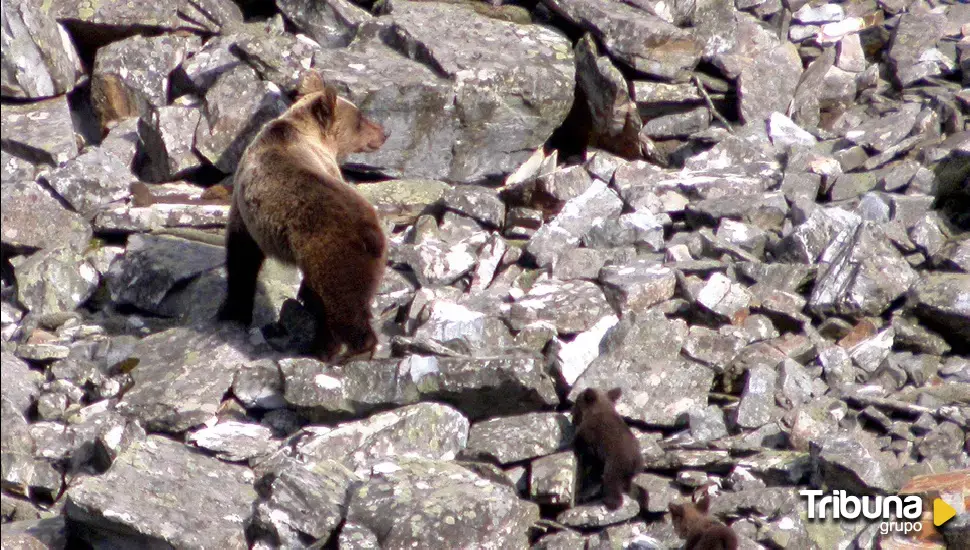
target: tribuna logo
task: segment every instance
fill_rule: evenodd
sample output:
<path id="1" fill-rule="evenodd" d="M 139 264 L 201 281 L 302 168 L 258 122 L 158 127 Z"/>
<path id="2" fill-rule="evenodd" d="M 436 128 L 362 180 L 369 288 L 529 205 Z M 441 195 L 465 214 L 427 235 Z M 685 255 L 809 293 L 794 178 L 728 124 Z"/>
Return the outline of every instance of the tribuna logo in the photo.
<path id="1" fill-rule="evenodd" d="M 920 520 L 923 513 L 923 500 L 917 495 L 899 496 L 864 496 L 860 497 L 848 495 L 842 490 L 836 490 L 827 496 L 822 490 L 800 490 L 798 494 L 807 499 L 807 515 L 809 520 L 843 519 L 852 521 L 863 517 L 870 520 L 880 520 L 884 523 L 880 531 L 884 534 L 890 531 L 908 532 L 922 530 Z"/>

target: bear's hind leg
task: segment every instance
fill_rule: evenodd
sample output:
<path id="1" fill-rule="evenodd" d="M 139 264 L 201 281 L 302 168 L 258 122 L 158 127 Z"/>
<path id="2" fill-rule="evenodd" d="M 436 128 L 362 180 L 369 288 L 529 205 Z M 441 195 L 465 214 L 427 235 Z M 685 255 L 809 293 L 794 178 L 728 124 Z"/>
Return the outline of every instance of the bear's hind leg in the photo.
<path id="1" fill-rule="evenodd" d="M 313 346 L 313 351 L 318 358 L 325 362 L 331 361 L 339 350 L 340 343 L 331 330 L 325 305 L 321 299 L 304 280 L 301 284 L 298 294 L 299 299 L 307 310 L 313 315 L 315 323 L 315 332 Z"/>
<path id="2" fill-rule="evenodd" d="M 624 489 L 626 482 L 623 477 L 622 473 L 615 463 L 615 461 L 608 461 L 604 467 L 603 480 L 603 502 L 607 509 L 612 510 L 616 510 L 622 506 Z"/>
<path id="3" fill-rule="evenodd" d="M 227 294 L 218 314 L 220 320 L 239 322 L 248 327 L 252 320 L 255 293 L 258 274 L 265 258 L 264 254 L 245 226 L 237 210 L 233 207 L 230 212 L 226 235 Z"/>

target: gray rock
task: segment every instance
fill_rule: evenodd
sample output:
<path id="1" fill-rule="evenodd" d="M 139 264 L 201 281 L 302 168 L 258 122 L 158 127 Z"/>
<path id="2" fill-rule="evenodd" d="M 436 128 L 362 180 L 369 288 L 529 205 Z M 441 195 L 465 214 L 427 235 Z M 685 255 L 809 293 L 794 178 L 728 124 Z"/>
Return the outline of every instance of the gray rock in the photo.
<path id="1" fill-rule="evenodd" d="M 16 520 L 10 523 L 5 523 L 1 541 L 3 547 L 12 550 L 35 550 L 61 548 L 66 548 L 69 540 L 67 528 L 64 517 L 48 517 L 28 520 Z"/>
<path id="2" fill-rule="evenodd" d="M 281 370 L 274 361 L 266 359 L 251 362 L 238 370 L 232 384 L 233 395 L 245 406 L 266 409 L 276 409 L 285 406 L 286 402 L 284 398 L 284 380 Z"/>
<path id="3" fill-rule="evenodd" d="M 543 536 L 530 547 L 535 550 L 585 550 L 587 542 L 586 537 L 574 530 L 568 529 L 556 532 Z"/>
<path id="4" fill-rule="evenodd" d="M 349 100 L 364 107 L 364 113 L 390 131 L 390 138 L 378 152 L 351 156 L 349 162 L 377 168 L 391 175 L 404 174 L 470 183 L 511 172 L 551 135 L 568 113 L 573 97 L 575 67 L 569 41 L 557 32 L 539 25 L 522 25 L 485 17 L 464 5 L 417 2 L 396 2 L 387 18 L 394 43 L 404 57 L 388 49 L 375 35 L 377 28 L 362 28 L 350 48 L 318 51 L 313 64 L 324 68 L 325 77 L 347 90 Z"/>
<path id="5" fill-rule="evenodd" d="M 343 519 L 348 506 L 351 491 L 361 480 L 338 461 L 325 460 L 305 465 L 294 460 L 285 460 L 262 477 L 257 483 L 266 493 L 257 504 L 253 516 L 253 525 L 273 536 L 267 543 L 287 547 L 303 546 L 306 540 L 327 540 Z"/>
<path id="6" fill-rule="evenodd" d="M 99 275 L 80 253 L 67 246 L 62 246 L 37 252 L 25 260 L 15 264 L 14 271 L 18 281 L 17 296 L 18 302 L 36 315 L 43 315 L 73 311 L 93 294 L 100 280 Z"/>
<path id="7" fill-rule="evenodd" d="M 711 120 L 710 110 L 705 106 L 696 106 L 667 114 L 652 116 L 644 124 L 640 135 L 659 140 L 674 138 L 683 138 L 704 131 L 709 127 Z"/>
<path id="8" fill-rule="evenodd" d="M 143 442 L 121 455 L 110 470 L 101 476 L 87 478 L 68 490 L 66 512 L 69 523 L 79 529 L 81 538 L 96 543 L 100 541 L 117 545 L 136 544 L 145 546 L 247 548 L 244 528 L 257 496 L 252 486 L 253 476 L 248 468 L 228 464 L 192 451 L 181 444 L 159 436 L 151 436 Z"/>
<path id="9" fill-rule="evenodd" d="M 308 68 L 314 55 L 320 48 L 312 41 L 303 36 L 296 36 L 283 32 L 253 32 L 241 35 L 231 47 L 231 51 L 240 57 L 248 65 L 254 69 L 262 80 L 272 83 L 287 91 L 295 90 L 298 86 L 303 72 Z"/>
<path id="10" fill-rule="evenodd" d="M 473 424 L 469 432 L 466 455 L 494 460 L 503 465 L 554 453 L 562 448 L 569 440 L 572 430 L 569 419 L 565 415 L 557 413 L 532 413 L 515 416 L 493 418 Z"/>
<path id="11" fill-rule="evenodd" d="M 403 255 L 414 270 L 420 284 L 425 287 L 433 287 L 450 285 L 471 271 L 477 263 L 477 251 L 487 238 L 483 232 L 454 244 L 448 243 L 436 238 L 427 239 L 418 244 L 405 249 Z"/>
<path id="12" fill-rule="evenodd" d="M 27 364 L 10 353 L 3 353 L 0 374 L 2 381 L 0 385 L 0 394 L 3 400 L 9 402 L 13 409 L 21 414 L 26 414 L 40 393 L 40 385 L 43 380 L 41 373 L 30 369 Z"/>
<path id="13" fill-rule="evenodd" d="M 107 275 L 108 287 L 115 302 L 131 304 L 147 311 L 156 311 L 174 285 L 189 280 L 207 271 L 221 266 L 225 261 L 224 250 L 220 247 L 168 236 L 143 235 L 133 235 L 129 240 L 124 257 L 113 263 Z M 217 295 L 210 300 L 219 300 Z"/>
<path id="14" fill-rule="evenodd" d="M 88 246 L 91 236 L 91 227 L 83 217 L 63 207 L 46 189 L 34 182 L 19 182 L 3 186 L 0 207 L 2 214 L 2 241 L 4 245 L 20 250 L 29 250 L 54 248 L 62 245 L 73 250 L 81 252 Z"/>
<path id="15" fill-rule="evenodd" d="M 638 250 L 659 251 L 664 248 L 664 230 L 663 221 L 647 210 L 623 214 L 614 219 L 607 219 L 593 226 L 583 237 L 583 241 L 586 246 L 592 248 L 614 248 L 628 246 L 635 246 Z"/>
<path id="16" fill-rule="evenodd" d="M 332 366 L 310 358 L 280 359 L 279 370 L 284 390 L 283 397 L 287 403 L 314 417 L 355 416 L 364 415 L 379 407 L 394 404 L 405 404 L 416 400 L 417 391 L 413 383 L 405 378 L 399 378 L 402 369 L 400 360 L 354 361 Z"/>
<path id="17" fill-rule="evenodd" d="M 629 4 L 618 3 L 605 5 L 594 0 L 545 0 L 546 5 L 572 23 L 592 32 L 594 36 L 600 39 L 609 53 L 633 69 L 665 80 L 684 81 L 700 59 L 703 47 L 690 33 L 671 24 L 646 11 Z"/>
<path id="18" fill-rule="evenodd" d="M 402 362 L 400 377 L 408 377 L 417 387 L 422 399 L 435 399 L 451 403 L 473 421 L 488 416 L 508 415 L 529 412 L 557 405 L 558 401 L 553 382 L 546 373 L 541 370 L 538 359 L 530 356 L 501 356 L 484 358 L 432 357 L 411 356 Z"/>
<path id="19" fill-rule="evenodd" d="M 4 150 L 0 151 L 1 160 L 0 161 L 0 169 L 2 169 L 2 184 L 7 185 L 11 183 L 32 181 L 35 179 L 36 171 L 35 166 L 29 162 Z"/>
<path id="20" fill-rule="evenodd" d="M 23 413 L 5 396 L 0 402 L 0 423 L 2 427 L 0 431 L 0 461 L 2 465 L 2 482 L 5 493 L 9 491 L 26 497 L 35 472 L 34 449 L 34 441 Z"/>
<path id="21" fill-rule="evenodd" d="M 487 188 L 476 186 L 454 186 L 449 188 L 442 198 L 444 206 L 473 218 L 488 227 L 500 227 L 504 225 L 506 214 L 506 206 L 495 192 Z"/>
<path id="22" fill-rule="evenodd" d="M 577 86 L 583 90 L 592 120 L 592 143 L 602 148 L 628 158 L 635 158 L 641 156 L 641 147 L 639 135 L 642 125 L 636 103 L 631 99 L 627 83 L 618 69 L 613 65 L 608 56 L 601 55 L 592 36 L 587 33 L 576 45 L 575 52 L 577 67 Z"/>
<path id="23" fill-rule="evenodd" d="M 439 546 L 445 541 L 458 547 L 497 548 L 521 548 L 528 545 L 528 530 L 539 517 L 538 505 L 518 499 L 512 487 L 489 481 L 454 463 L 414 458 L 377 463 L 370 479 L 353 492 L 347 516 L 347 525 L 356 524 L 376 535 L 382 548 L 404 548 L 416 545 L 424 547 Z"/>
<path id="24" fill-rule="evenodd" d="M 775 390 L 779 375 L 772 369 L 764 366 L 757 366 L 747 371 L 747 381 L 739 404 L 736 413 L 736 422 L 740 427 L 749 429 L 760 427 L 775 419 L 778 413 L 775 403 Z"/>
<path id="25" fill-rule="evenodd" d="M 603 527 L 614 524 L 621 523 L 637 516 L 640 511 L 639 504 L 633 499 L 628 496 L 624 495 L 623 502 L 620 508 L 610 511 L 601 503 L 597 503 L 575 506 L 559 514 L 556 518 L 557 522 L 570 527 L 581 528 L 590 528 Z"/>
<path id="26" fill-rule="evenodd" d="M 83 215 L 92 215 L 109 203 L 129 196 L 129 187 L 137 179 L 123 162 L 101 148 L 91 148 L 43 177 L 51 187 L 77 211 Z"/>
<path id="27" fill-rule="evenodd" d="M 828 208 L 815 208 L 804 222 L 796 227 L 791 233 L 780 242 L 778 248 L 780 259 L 784 260 L 811 264 L 816 262 L 824 250 L 829 247 L 831 242 L 843 242 L 856 232 L 857 227 L 862 223 L 861 217 L 854 213 L 835 207 Z"/>
<path id="28" fill-rule="evenodd" d="M 36 4 L 15 2 L 8 0 L 3 3 L 3 31 L 0 46 L 2 53 L 0 77 L 0 93 L 5 97 L 39 99 L 63 94 L 73 89 L 83 71 L 79 57 L 66 30 Z"/>
<path id="29" fill-rule="evenodd" d="M 240 39 L 237 33 L 224 36 L 215 36 L 206 41 L 204 45 L 190 57 L 184 60 L 179 67 L 173 74 L 172 86 L 177 89 L 182 81 L 181 86 L 200 94 L 204 94 L 218 79 L 224 73 L 243 63 L 230 49 Z"/>
<path id="30" fill-rule="evenodd" d="M 574 497 L 573 493 L 576 482 L 577 460 L 574 452 L 568 451 L 545 456 L 532 461 L 530 469 L 529 494 L 530 500 L 540 504 L 558 506 L 571 505 Z"/>
<path id="31" fill-rule="evenodd" d="M 834 237 L 820 258 L 821 269 L 807 306 L 817 313 L 833 313 L 845 315 L 879 315 L 895 300 L 906 292 L 917 280 L 918 276 L 878 226 L 865 222 L 851 232 L 840 233 Z"/>
<path id="32" fill-rule="evenodd" d="M 567 384 L 573 384 L 593 360 L 600 355 L 600 345 L 608 331 L 617 324 L 618 318 L 614 315 L 606 315 L 598 320 L 589 330 L 579 334 L 572 340 L 568 342 L 554 341 L 555 361 L 553 365 L 557 372 Z M 526 332 L 531 325 L 527 325 L 520 332 L 519 336 Z M 551 329 L 552 337 L 556 333 L 554 325 Z M 538 349 L 540 350 L 545 347 L 545 341 Z M 538 324 L 549 326 L 544 321 Z"/>
<path id="33" fill-rule="evenodd" d="M 620 198 L 602 182 L 596 181 L 580 195 L 566 202 L 562 209 L 552 221 L 542 226 L 529 242 L 525 250 L 535 258 L 540 267 L 554 263 L 564 248 L 577 244 L 582 236 L 601 220 L 609 219 L 620 213 L 622 206 Z"/>
<path id="34" fill-rule="evenodd" d="M 552 322 L 560 334 L 574 334 L 589 330 L 598 319 L 613 312 L 602 290 L 593 282 L 578 280 L 565 282 L 554 280 L 548 280 L 537 284 L 523 297 L 511 305 L 507 318 L 513 330 L 519 330 L 528 324 L 541 320 Z"/>
<path id="35" fill-rule="evenodd" d="M 898 111 L 876 118 L 872 118 L 849 130 L 845 134 L 845 138 L 852 142 L 866 147 L 878 152 L 882 152 L 897 144 L 913 130 L 920 107 L 914 104 L 904 104 Z"/>
<path id="36" fill-rule="evenodd" d="M 347 46 L 353 38 L 359 26 L 372 18 L 367 11 L 346 0 L 327 0 L 323 2 L 315 2 L 308 0 L 279 0 L 278 5 L 281 12 L 299 29 L 325 48 L 331 48 Z"/>
<path id="37" fill-rule="evenodd" d="M 732 281 L 721 273 L 714 273 L 706 282 L 696 295 L 696 302 L 709 311 L 721 317 L 732 320 L 739 314 L 746 310 L 751 301 L 752 296 L 743 285 Z"/>
<path id="38" fill-rule="evenodd" d="M 536 182 L 536 189 L 541 191 L 558 201 L 564 202 L 577 197 L 581 195 L 589 189 L 593 182 L 590 173 L 582 166 L 568 166 L 537 177 Z"/>
<path id="39" fill-rule="evenodd" d="M 168 35 L 150 37 L 137 35 L 98 48 L 92 72 L 91 95 L 93 107 L 103 128 L 107 128 L 110 122 L 134 116 L 149 116 L 153 107 L 161 107 L 167 104 L 169 93 L 169 75 L 193 49 L 197 49 L 197 42 L 191 38 Z"/>
<path id="40" fill-rule="evenodd" d="M 141 174 L 149 181 L 170 181 L 181 178 L 202 165 L 201 159 L 195 153 L 193 147 L 195 132 L 201 117 L 201 106 L 189 103 L 159 107 L 141 119 L 139 125 L 139 135 L 145 146 L 146 164 Z"/>
<path id="41" fill-rule="evenodd" d="M 890 66 L 893 70 L 895 84 L 902 88 L 929 76 L 938 76 L 942 69 L 929 53 L 933 51 L 938 42 L 943 36 L 947 18 L 945 14 L 926 11 L 913 12 L 901 16 L 893 34 L 887 54 Z"/>
<path id="42" fill-rule="evenodd" d="M 813 135 L 801 128 L 789 118 L 782 114 L 777 112 L 772 112 L 768 119 L 768 130 L 772 143 L 777 146 L 784 148 L 798 145 L 803 146 L 812 146 L 818 141 Z"/>
<path id="43" fill-rule="evenodd" d="M 272 440 L 272 431 L 263 425 L 234 421 L 226 421 L 187 434 L 186 441 L 214 453 L 221 459 L 232 462 L 239 462 L 269 454 L 279 445 Z"/>
<path id="44" fill-rule="evenodd" d="M 714 374 L 711 370 L 701 365 L 682 359 L 622 359 L 607 354 L 595 360 L 579 378 L 571 389 L 569 399 L 573 400 L 586 388 L 610 388 L 618 386 L 625 390 L 622 398 L 615 409 L 622 415 L 637 421 L 655 425 L 672 427 L 686 422 L 688 411 L 707 406 L 707 396 Z"/>
<path id="45" fill-rule="evenodd" d="M 642 312 L 655 305 L 672 297 L 676 286 L 676 277 L 672 269 L 659 266 L 649 260 L 636 260 L 628 264 L 604 267 L 599 276 L 603 284 L 605 293 L 620 312 Z"/>
<path id="46" fill-rule="evenodd" d="M 779 42 L 773 35 L 750 20 L 746 20 L 739 27 L 738 43 L 730 54 L 730 62 L 721 61 L 721 65 L 727 68 L 729 77 L 737 70 L 739 103 L 742 118 L 746 123 L 757 124 L 768 118 L 772 112 L 786 112 L 788 104 L 793 98 L 802 73 L 802 63 L 795 46 L 787 42 Z"/>
<path id="47" fill-rule="evenodd" d="M 375 465 L 392 457 L 418 457 L 431 460 L 452 460 L 467 444 L 469 421 L 457 410 L 449 406 L 436 403 L 418 403 L 387 412 L 373 415 L 366 419 L 339 424 L 333 428 L 313 427 L 305 428 L 294 451 L 304 462 L 311 463 L 323 460 L 335 460 L 364 476 Z"/>
<path id="48" fill-rule="evenodd" d="M 180 326 L 140 340 L 132 351 L 129 359 L 134 365 L 130 372 L 134 386 L 126 392 L 116 408 L 125 415 L 139 419 L 148 430 L 178 433 L 207 422 L 214 417 L 224 394 L 230 387 L 237 368 L 247 362 L 244 351 L 246 347 L 241 335 L 227 328 L 203 331 Z"/>
<path id="49" fill-rule="evenodd" d="M 953 345 L 970 341 L 970 274 L 958 273 L 927 272 L 923 274 L 913 287 L 912 292 L 916 313 L 924 323 L 937 331 Z"/>
<path id="50" fill-rule="evenodd" d="M 893 459 L 878 451 L 871 437 L 856 437 L 840 434 L 831 434 L 822 437 L 818 442 L 812 444 L 811 451 L 813 474 L 820 481 L 832 486 L 845 487 L 845 491 L 851 491 L 856 494 L 893 494 L 899 487 L 899 470 L 893 463 Z"/>
<path id="51" fill-rule="evenodd" d="M 710 366 L 720 372 L 726 368 L 746 343 L 742 338 L 733 334 L 723 334 L 703 326 L 696 325 L 691 327 L 688 335 L 683 345 L 683 352 L 686 356 Z"/>
<path id="52" fill-rule="evenodd" d="M 277 85 L 259 81 L 254 71 L 248 67 L 238 66 L 221 75 L 206 93 L 204 110 L 195 133 L 195 147 L 198 152 L 225 173 L 233 173 L 244 150 L 263 124 L 280 115 L 287 107 Z"/>
<path id="53" fill-rule="evenodd" d="M 74 133 L 74 128 L 66 96 L 61 95 L 50 99 L 26 103 L 5 105 L 0 114 L 0 123 L 4 129 L 2 144 L 4 151 L 34 164 L 40 163 L 57 166 L 77 156 L 78 148 Z M 45 121 L 40 125 L 37 121 Z"/>

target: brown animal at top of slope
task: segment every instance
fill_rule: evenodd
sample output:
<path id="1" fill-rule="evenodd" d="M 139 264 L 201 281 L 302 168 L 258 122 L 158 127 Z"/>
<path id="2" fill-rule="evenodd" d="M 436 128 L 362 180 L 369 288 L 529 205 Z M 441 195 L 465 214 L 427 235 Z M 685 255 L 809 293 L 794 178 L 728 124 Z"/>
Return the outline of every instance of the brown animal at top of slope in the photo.
<path id="1" fill-rule="evenodd" d="M 349 355 L 373 350 L 378 340 L 370 324 L 370 305 L 381 278 L 386 263 L 386 241 L 375 208 L 342 177 L 339 163 L 350 153 L 376 151 L 387 138 L 381 126 L 369 120 L 350 102 L 337 96 L 335 88 L 326 85 L 315 70 L 305 74 L 298 89 L 298 99 L 284 114 L 265 125 L 246 149 L 236 170 L 227 234 L 228 291 L 219 318 L 250 324 L 257 275 L 266 255 L 299 266 L 305 278 L 298 295 L 317 320 L 313 351 L 325 360 L 331 359 L 344 345 Z"/>

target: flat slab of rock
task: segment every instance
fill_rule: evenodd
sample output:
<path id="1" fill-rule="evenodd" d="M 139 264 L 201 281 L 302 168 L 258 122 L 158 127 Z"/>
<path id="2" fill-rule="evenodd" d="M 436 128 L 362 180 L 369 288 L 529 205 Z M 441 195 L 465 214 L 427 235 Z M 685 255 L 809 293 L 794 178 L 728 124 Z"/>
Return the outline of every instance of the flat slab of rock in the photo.
<path id="1" fill-rule="evenodd" d="M 2 68 L 0 93 L 5 97 L 38 99 L 63 94 L 73 88 L 83 71 L 77 52 L 66 30 L 58 24 L 54 18 L 43 12 L 39 4 L 4 0 L 3 7 L 5 31 L 2 36 Z"/>
<path id="2" fill-rule="evenodd" d="M 521 299 L 512 304 L 508 316 L 512 329 L 519 329 L 528 324 L 538 321 L 551 321 L 559 333 L 568 334 L 579 333 L 589 330 L 599 318 L 614 313 L 600 287 L 589 281 L 565 281 L 549 280 L 537 284 Z"/>
<path id="3" fill-rule="evenodd" d="M 335 428 L 312 427 L 306 428 L 300 441 L 295 450 L 305 463 L 327 459 L 341 462 L 361 475 L 365 475 L 374 464 L 391 458 L 412 457 L 439 460 L 452 460 L 466 445 L 469 425 L 468 420 L 457 410 L 449 406 L 436 403 L 420 403 L 374 415 L 366 419 L 338 424 Z"/>
<path id="4" fill-rule="evenodd" d="M 66 94 L 49 99 L 27 103 L 5 105 L 0 114 L 0 121 L 4 129 L 2 140 L 3 149 L 33 163 L 40 163 L 56 166 L 78 156 L 78 147 L 74 135 L 74 129 Z"/>
<path id="5" fill-rule="evenodd" d="M 531 413 L 523 415 L 495 418 L 475 423 L 469 432 L 468 444 L 464 454 L 496 460 L 501 464 L 506 464 L 553 453 L 568 442 L 572 429 L 569 419 L 561 413 Z"/>
<path id="6" fill-rule="evenodd" d="M 143 547 L 158 547 L 162 545 L 183 548 L 211 548 L 246 549 L 245 525 L 257 496 L 253 486 L 254 476 L 248 468 L 229 464 L 193 451 L 182 444 L 160 436 L 149 436 L 146 440 L 123 453 L 106 473 L 85 479 L 68 491 L 66 509 L 69 523 L 79 528 L 84 539 L 89 537 L 94 541 L 112 541 L 123 546 L 137 544 Z"/>
<path id="7" fill-rule="evenodd" d="M 237 370 L 249 360 L 244 352 L 246 345 L 242 333 L 228 326 L 216 331 L 202 331 L 194 327 L 179 327 L 144 338 L 137 343 L 128 359 L 135 364 L 130 372 L 134 385 L 117 405 L 118 410 L 128 416 L 139 419 L 148 430 L 178 433 L 206 422 L 215 416 L 223 396 L 230 387 Z"/>
<path id="8" fill-rule="evenodd" d="M 679 359 L 662 359 L 645 361 L 622 359 L 612 359 L 604 355 L 589 366 L 570 391 L 569 398 L 573 402 L 585 388 L 604 388 L 621 387 L 624 393 L 616 407 L 617 412 L 623 416 L 648 424 L 673 427 L 687 421 L 688 412 L 705 408 L 714 374 L 712 370 L 699 364 Z"/>
<path id="9" fill-rule="evenodd" d="M 0 200 L 0 212 L 2 212 L 2 241 L 5 246 L 10 246 L 16 249 L 44 249 L 66 244 L 75 251 L 82 252 L 87 246 L 91 237 L 91 226 L 82 216 L 63 207 L 52 194 L 35 182 L 17 182 L 3 185 Z"/>
<path id="10" fill-rule="evenodd" d="M 371 478 L 353 493 L 347 516 L 347 525 L 358 525 L 375 534 L 382 548 L 440 547 L 444 540 L 455 547 L 480 548 L 523 548 L 528 546 L 528 530 L 539 517 L 539 510 L 536 504 L 519 499 L 512 487 L 490 481 L 454 463 L 421 459 L 396 459 L 375 464 Z"/>
<path id="11" fill-rule="evenodd" d="M 597 180 L 592 183 L 589 188 L 580 195 L 567 201 L 563 207 L 553 220 L 543 225 L 539 229 L 529 242 L 526 251 L 533 256 L 540 267 L 553 264 L 566 248 L 573 246 L 593 227 L 604 220 L 615 217 L 621 211 L 623 204 L 619 197 L 603 182 Z"/>

